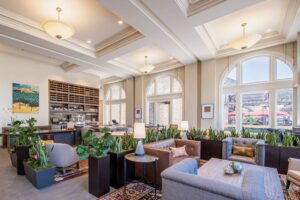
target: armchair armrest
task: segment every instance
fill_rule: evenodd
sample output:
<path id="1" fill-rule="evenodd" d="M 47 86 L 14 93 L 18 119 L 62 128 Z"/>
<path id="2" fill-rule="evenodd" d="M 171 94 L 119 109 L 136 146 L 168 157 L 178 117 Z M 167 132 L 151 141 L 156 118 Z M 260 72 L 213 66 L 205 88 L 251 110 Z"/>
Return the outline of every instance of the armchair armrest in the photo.
<path id="1" fill-rule="evenodd" d="M 232 151 L 233 139 L 230 137 L 223 139 L 222 142 L 222 159 L 227 159 L 232 155 Z"/>
<path id="2" fill-rule="evenodd" d="M 185 144 L 187 153 L 189 156 L 198 156 L 200 159 L 201 151 L 201 142 L 199 141 L 188 140 L 176 139 L 175 142 L 177 147 L 184 146 Z"/>
<path id="3" fill-rule="evenodd" d="M 263 166 L 265 165 L 265 141 L 263 140 L 258 140 L 255 146 L 255 158 L 256 164 Z"/>
<path id="4" fill-rule="evenodd" d="M 288 159 L 289 165 L 288 166 L 288 170 L 295 170 L 300 171 L 300 159 L 290 158 Z"/>

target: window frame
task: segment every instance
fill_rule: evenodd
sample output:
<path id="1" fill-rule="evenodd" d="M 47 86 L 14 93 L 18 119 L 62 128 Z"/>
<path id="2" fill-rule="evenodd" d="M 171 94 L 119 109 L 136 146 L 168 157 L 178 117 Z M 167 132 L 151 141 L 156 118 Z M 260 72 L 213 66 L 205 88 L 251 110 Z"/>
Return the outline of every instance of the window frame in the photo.
<path id="1" fill-rule="evenodd" d="M 292 72 L 294 78 L 290 79 L 277 79 L 277 59 L 283 61 L 285 60 L 276 55 L 268 54 L 259 54 L 261 55 L 248 56 L 244 58 L 239 60 L 231 65 L 226 72 L 223 73 L 223 77 L 220 81 L 220 91 L 221 95 L 219 99 L 220 111 L 220 117 L 219 117 L 221 128 L 224 128 L 226 123 L 225 124 L 223 116 L 224 114 L 224 101 L 225 95 L 232 94 L 236 94 L 236 123 L 234 128 L 239 131 L 243 128 L 242 119 L 242 94 L 252 92 L 269 91 L 269 128 L 277 128 L 276 109 L 277 104 L 276 97 L 276 91 L 282 89 L 292 89 L 293 93 L 293 114 L 292 112 L 293 126 L 294 126 L 296 122 L 295 117 L 295 100 L 294 96 L 296 91 L 293 89 L 295 80 L 295 71 L 291 64 L 291 62 L 287 61 L 285 62 Z M 243 84 L 242 80 L 242 63 L 250 59 L 258 57 L 265 57 L 269 57 L 269 81 L 265 82 L 259 82 Z M 235 67 L 237 71 L 236 84 L 234 85 L 224 85 L 224 82 L 229 74 Z"/>
<path id="2" fill-rule="evenodd" d="M 147 106 L 151 103 L 155 103 L 154 110 L 154 125 L 158 125 L 158 104 L 161 102 L 165 102 L 169 101 L 170 103 L 169 118 L 169 123 L 170 125 L 173 121 L 173 115 L 172 117 L 173 109 L 173 100 L 176 99 L 181 99 L 182 103 L 182 109 L 181 107 L 182 112 L 181 119 L 183 119 L 184 107 L 184 101 L 183 97 L 184 89 L 181 80 L 170 74 L 166 74 L 168 75 L 162 75 L 154 77 L 154 79 L 149 82 L 147 87 L 146 88 L 146 94 L 145 92 L 146 99 L 145 114 L 146 122 L 148 125 L 150 120 L 149 117 L 149 106 Z M 170 93 L 158 94 L 157 91 L 157 84 L 158 84 L 157 80 L 162 77 L 169 77 L 170 79 Z M 174 81 L 174 80 L 178 81 L 181 87 L 181 91 L 174 92 L 174 87 L 173 89 Z M 148 95 L 148 92 L 151 87 L 151 84 L 154 84 L 154 92 L 152 95 Z"/>
<path id="3" fill-rule="evenodd" d="M 118 104 L 119 106 L 119 119 L 115 119 L 122 125 L 124 125 L 126 124 L 126 93 L 122 86 L 118 85 L 111 85 L 107 90 L 105 95 L 104 106 L 105 111 L 103 112 L 104 114 L 103 118 L 105 123 L 105 124 L 111 122 L 112 120 L 112 105 L 114 105 Z M 119 99 L 112 99 L 113 93 L 112 95 L 112 90 L 114 87 L 118 87 L 119 91 Z M 125 119 L 124 124 L 122 124 L 122 111 L 124 112 L 125 114 Z M 125 110 L 123 111 L 122 108 L 122 104 L 125 104 Z M 107 106 L 109 106 L 109 115 L 107 112 Z M 122 93 L 124 93 L 125 98 L 122 98 Z"/>

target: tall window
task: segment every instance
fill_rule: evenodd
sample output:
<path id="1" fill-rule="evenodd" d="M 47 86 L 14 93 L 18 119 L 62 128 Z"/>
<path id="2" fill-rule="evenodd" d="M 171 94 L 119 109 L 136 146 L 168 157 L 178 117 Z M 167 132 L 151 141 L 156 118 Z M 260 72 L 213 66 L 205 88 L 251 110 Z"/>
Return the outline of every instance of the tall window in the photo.
<path id="1" fill-rule="evenodd" d="M 105 117 L 104 115 L 105 120 L 105 124 L 110 124 L 114 120 L 123 125 L 126 124 L 126 101 L 125 103 L 126 98 L 124 90 L 119 86 L 115 85 L 113 86 L 112 86 L 107 90 L 105 102 L 105 113 L 104 111 Z"/>
<path id="2" fill-rule="evenodd" d="M 240 130 L 242 127 L 249 128 L 270 128 L 291 129 L 293 124 L 293 72 L 288 64 L 279 58 L 272 56 L 261 56 L 243 60 L 228 72 L 223 81 L 222 112 L 222 122 L 224 129 L 236 129 Z"/>
<path id="3" fill-rule="evenodd" d="M 182 98 L 182 87 L 179 81 L 175 78 L 171 76 L 159 76 L 151 82 L 148 87 L 147 93 L 146 122 L 151 125 L 162 125 L 166 126 L 170 124 L 179 124 L 182 120 L 183 111 L 182 107 L 183 103 Z"/>

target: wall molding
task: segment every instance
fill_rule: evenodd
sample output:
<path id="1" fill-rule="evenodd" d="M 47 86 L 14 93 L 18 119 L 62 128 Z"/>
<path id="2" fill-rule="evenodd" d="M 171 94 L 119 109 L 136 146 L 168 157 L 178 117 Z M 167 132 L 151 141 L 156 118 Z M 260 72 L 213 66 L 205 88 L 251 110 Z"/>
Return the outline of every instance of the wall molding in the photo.
<path id="1" fill-rule="evenodd" d="M 204 11 L 210 8 L 222 3 L 226 1 L 227 0 L 199 0 L 191 1 L 191 0 L 189 1 L 189 5 L 187 11 L 187 13 L 186 11 L 188 17 L 192 16 L 196 14 Z"/>
<path id="2" fill-rule="evenodd" d="M 60 69 L 61 68 L 66 72 L 68 72 L 75 69 L 80 67 L 80 65 L 71 63 L 69 62 L 64 62 L 60 65 Z"/>

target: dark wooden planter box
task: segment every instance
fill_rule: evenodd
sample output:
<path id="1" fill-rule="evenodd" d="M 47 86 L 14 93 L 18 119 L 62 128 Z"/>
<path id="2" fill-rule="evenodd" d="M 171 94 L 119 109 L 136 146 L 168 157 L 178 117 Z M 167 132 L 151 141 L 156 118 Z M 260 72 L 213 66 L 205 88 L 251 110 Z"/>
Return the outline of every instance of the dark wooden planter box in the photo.
<path id="1" fill-rule="evenodd" d="M 23 161 L 24 165 L 24 168 L 26 176 L 26 177 L 37 189 L 41 189 L 49 186 L 53 184 L 54 182 L 54 176 L 56 168 L 54 167 L 48 169 L 36 170 L 29 166 L 25 160 Z"/>
<path id="2" fill-rule="evenodd" d="M 110 157 L 110 185 L 115 188 L 118 188 L 123 186 L 124 184 L 124 163 L 125 155 L 134 152 L 134 150 L 128 150 L 130 151 L 126 151 L 118 153 L 111 152 L 109 153 Z M 126 177 L 127 181 L 131 181 L 134 180 L 135 176 L 135 164 L 131 162 L 127 162 L 126 170 L 127 172 Z"/>
<path id="3" fill-rule="evenodd" d="M 110 157 L 109 155 L 104 157 L 99 157 L 101 158 L 90 156 L 89 159 L 89 176 L 88 174 L 89 180 L 89 193 L 93 194 L 94 196 L 99 197 L 109 192 L 110 182 Z"/>
<path id="4" fill-rule="evenodd" d="M 25 175 L 24 167 L 23 162 L 25 160 L 29 158 L 29 152 L 30 146 L 16 146 L 17 166 L 17 174 L 20 175 Z"/>
<path id="5" fill-rule="evenodd" d="M 208 160 L 211 158 L 217 158 L 222 159 L 222 141 L 218 141 L 212 140 L 201 139 L 201 159 Z"/>
<path id="6" fill-rule="evenodd" d="M 279 167 L 280 159 L 280 147 L 276 146 L 269 145 L 265 145 L 265 166 L 275 168 L 279 171 L 280 165 Z"/>
<path id="7" fill-rule="evenodd" d="M 287 173 L 288 165 L 288 159 L 291 158 L 296 158 L 300 159 L 300 148 L 294 147 L 280 147 L 281 151 L 280 152 L 280 160 L 279 165 L 280 163 L 279 173 L 285 174 Z"/>

